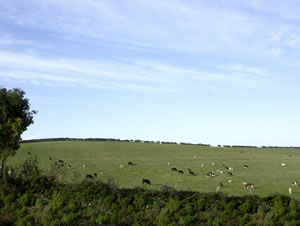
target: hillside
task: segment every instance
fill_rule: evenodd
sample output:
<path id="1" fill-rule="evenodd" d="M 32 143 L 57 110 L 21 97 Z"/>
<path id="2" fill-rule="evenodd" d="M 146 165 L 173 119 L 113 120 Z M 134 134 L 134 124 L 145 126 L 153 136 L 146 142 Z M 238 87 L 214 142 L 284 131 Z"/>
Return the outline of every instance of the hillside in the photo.
<path id="1" fill-rule="evenodd" d="M 41 169 L 47 171 L 56 161 L 61 160 L 65 161 L 66 181 L 79 183 L 89 174 L 96 174 L 101 181 L 114 180 L 122 188 L 131 188 L 140 187 L 159 191 L 161 184 L 166 184 L 178 190 L 183 190 L 203 192 L 214 192 L 221 182 L 224 186 L 219 190 L 226 194 L 243 196 L 250 193 L 261 196 L 266 196 L 278 193 L 288 195 L 288 190 L 290 186 L 293 190 L 292 198 L 300 199 L 300 187 L 291 185 L 293 181 L 300 180 L 299 173 L 300 149 L 262 148 L 219 148 L 206 146 L 142 143 L 86 141 L 61 141 L 55 142 L 24 143 L 14 158 L 10 159 L 9 164 L 17 165 L 24 161 L 30 154 L 37 156 Z M 244 188 L 243 183 L 254 183 L 254 189 L 249 190 Z M 152 185 L 142 185 L 142 178 L 150 179 Z M 186 174 L 186 168 L 192 169 L 196 176 Z M 207 178 L 206 173 L 214 171 L 215 177 Z M 175 171 L 171 171 L 171 168 L 183 170 L 184 174 L 180 174 Z M 231 177 L 225 167 L 233 168 Z M 134 162 L 134 166 L 127 166 L 128 161 Z M 219 168 L 223 173 L 218 172 Z M 248 168 L 243 167 L 248 164 Z M 286 166 L 282 167 L 283 162 Z M 70 164 L 71 168 L 66 167 Z"/>

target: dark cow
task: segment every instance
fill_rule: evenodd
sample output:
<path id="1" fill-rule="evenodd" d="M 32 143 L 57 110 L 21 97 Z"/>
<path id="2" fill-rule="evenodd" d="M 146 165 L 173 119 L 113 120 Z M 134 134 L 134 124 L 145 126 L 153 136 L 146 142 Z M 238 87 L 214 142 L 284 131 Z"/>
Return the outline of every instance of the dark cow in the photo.
<path id="1" fill-rule="evenodd" d="M 228 175 L 232 176 L 234 175 L 230 172 L 228 172 Z"/>
<path id="2" fill-rule="evenodd" d="M 243 165 L 243 168 L 248 168 L 248 165 Z"/>
<path id="3" fill-rule="evenodd" d="M 50 162 L 52 159 L 52 157 L 49 157 Z"/>
<path id="4" fill-rule="evenodd" d="M 220 182 L 219 185 L 220 187 L 224 187 L 223 183 Z"/>
<path id="5" fill-rule="evenodd" d="M 31 152 L 28 152 L 28 155 L 31 155 Z"/>
<path id="6" fill-rule="evenodd" d="M 88 174 L 86 175 L 86 179 L 94 179 L 92 175 Z"/>
<path id="7" fill-rule="evenodd" d="M 151 183 L 149 179 L 144 179 L 143 178 L 142 183 L 145 184 L 151 185 Z"/>
<path id="8" fill-rule="evenodd" d="M 97 177 L 97 173 L 94 173 L 94 177 L 96 178 Z"/>
<path id="9" fill-rule="evenodd" d="M 185 173 L 181 170 L 178 170 L 179 175 L 180 174 L 184 174 Z"/>
<path id="10" fill-rule="evenodd" d="M 175 168 L 171 168 L 171 171 L 177 171 L 177 169 Z"/>
<path id="11" fill-rule="evenodd" d="M 190 171 L 187 172 L 188 175 L 192 175 L 195 176 L 195 173 L 194 172 L 190 170 Z"/>
<path id="12" fill-rule="evenodd" d="M 58 160 L 58 163 L 64 164 L 64 161 L 62 160 Z"/>
<path id="13" fill-rule="evenodd" d="M 223 167 L 227 170 L 229 170 L 229 167 L 227 166 Z"/>
<path id="14" fill-rule="evenodd" d="M 71 168 L 71 164 L 68 164 L 68 168 Z"/>
<path id="15" fill-rule="evenodd" d="M 134 166 L 135 165 L 131 162 L 128 162 L 128 165 Z"/>

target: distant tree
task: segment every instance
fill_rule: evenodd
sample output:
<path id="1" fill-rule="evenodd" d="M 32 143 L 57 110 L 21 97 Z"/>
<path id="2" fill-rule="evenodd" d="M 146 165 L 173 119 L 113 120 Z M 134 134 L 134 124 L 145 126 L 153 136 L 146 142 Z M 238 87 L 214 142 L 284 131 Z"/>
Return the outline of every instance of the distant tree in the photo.
<path id="1" fill-rule="evenodd" d="M 7 158 L 15 155 L 20 146 L 21 136 L 22 133 L 27 130 L 27 127 L 33 123 L 33 115 L 38 112 L 34 110 L 30 111 L 30 106 L 28 98 L 24 98 L 25 92 L 20 89 L 16 88 L 12 90 L 8 90 L 0 87 L 0 159 L 2 169 L 0 173 L 1 178 Z"/>

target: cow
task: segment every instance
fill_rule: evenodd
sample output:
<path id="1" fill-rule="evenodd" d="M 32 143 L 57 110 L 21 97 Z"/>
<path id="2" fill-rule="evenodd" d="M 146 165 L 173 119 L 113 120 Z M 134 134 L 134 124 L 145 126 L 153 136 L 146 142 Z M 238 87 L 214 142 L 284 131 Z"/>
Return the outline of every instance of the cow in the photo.
<path id="1" fill-rule="evenodd" d="M 134 166 L 134 164 L 133 163 L 129 161 L 128 164 L 129 165 Z"/>
<path id="2" fill-rule="evenodd" d="M 178 170 L 179 175 L 180 174 L 184 174 L 185 173 L 181 170 Z"/>
<path id="3" fill-rule="evenodd" d="M 214 177 L 215 177 L 215 173 L 211 171 L 207 173 L 206 176 L 207 178 Z"/>
<path id="4" fill-rule="evenodd" d="M 96 173 L 93 174 L 95 179 L 97 177 L 97 173 Z"/>
<path id="5" fill-rule="evenodd" d="M 249 189 L 253 189 L 254 188 L 254 184 L 252 183 L 245 183 L 244 188 Z"/>
<path id="6" fill-rule="evenodd" d="M 125 166 L 122 164 L 121 163 L 120 168 L 123 168 Z"/>
<path id="7" fill-rule="evenodd" d="M 299 185 L 298 181 L 293 181 L 292 184 L 292 186 L 298 186 Z"/>
<path id="8" fill-rule="evenodd" d="M 233 181 L 230 179 L 229 178 L 228 183 L 231 183 Z"/>
<path id="9" fill-rule="evenodd" d="M 149 179 L 142 179 L 142 184 L 146 184 L 151 185 L 151 183 Z"/>
<path id="10" fill-rule="evenodd" d="M 194 175 L 196 174 L 192 171 L 188 171 L 187 174 L 190 175 L 196 176 Z"/>
<path id="11" fill-rule="evenodd" d="M 292 192 L 292 188 L 289 188 L 288 190 L 290 195 L 291 193 L 292 195 L 293 190 Z"/>
<path id="12" fill-rule="evenodd" d="M 64 161 L 62 160 L 58 160 L 58 163 L 64 164 Z"/>
<path id="13" fill-rule="evenodd" d="M 86 166 L 87 165 L 83 164 L 83 168 L 86 168 Z"/>
<path id="14" fill-rule="evenodd" d="M 219 185 L 220 187 L 224 187 L 223 183 L 220 182 Z"/>
<path id="15" fill-rule="evenodd" d="M 86 175 L 86 179 L 94 179 L 92 175 L 88 174 Z"/>
<path id="16" fill-rule="evenodd" d="M 248 165 L 243 165 L 243 168 L 248 168 Z"/>
<path id="17" fill-rule="evenodd" d="M 228 172 L 228 175 L 232 176 L 234 175 L 230 172 Z"/>
<path id="18" fill-rule="evenodd" d="M 70 169 L 71 168 L 71 164 L 68 164 L 68 168 Z"/>
<path id="19" fill-rule="evenodd" d="M 52 157 L 49 157 L 50 162 L 52 159 Z"/>
<path id="20" fill-rule="evenodd" d="M 286 163 L 281 163 L 281 166 L 284 167 L 286 166 Z"/>
<path id="21" fill-rule="evenodd" d="M 171 168 L 171 171 L 177 171 L 177 168 Z"/>

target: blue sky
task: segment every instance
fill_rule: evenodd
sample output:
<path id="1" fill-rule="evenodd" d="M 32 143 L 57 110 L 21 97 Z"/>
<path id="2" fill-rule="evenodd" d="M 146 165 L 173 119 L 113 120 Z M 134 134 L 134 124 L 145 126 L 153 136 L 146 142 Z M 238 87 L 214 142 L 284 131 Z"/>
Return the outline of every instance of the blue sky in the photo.
<path id="1" fill-rule="evenodd" d="M 23 139 L 62 137 L 107 137 L 125 139 L 133 139 L 175 141 L 213 144 L 299 146 L 300 102 L 300 6 L 297 1 L 235 0 L 202 1 L 168 0 L 126 0 L 118 1 L 84 0 L 46 0 L 10 1 L 0 0 L 0 85 L 10 89 L 17 87 L 22 88 L 30 100 L 31 108 L 40 111 L 35 117 L 35 123 L 22 135 Z"/>

